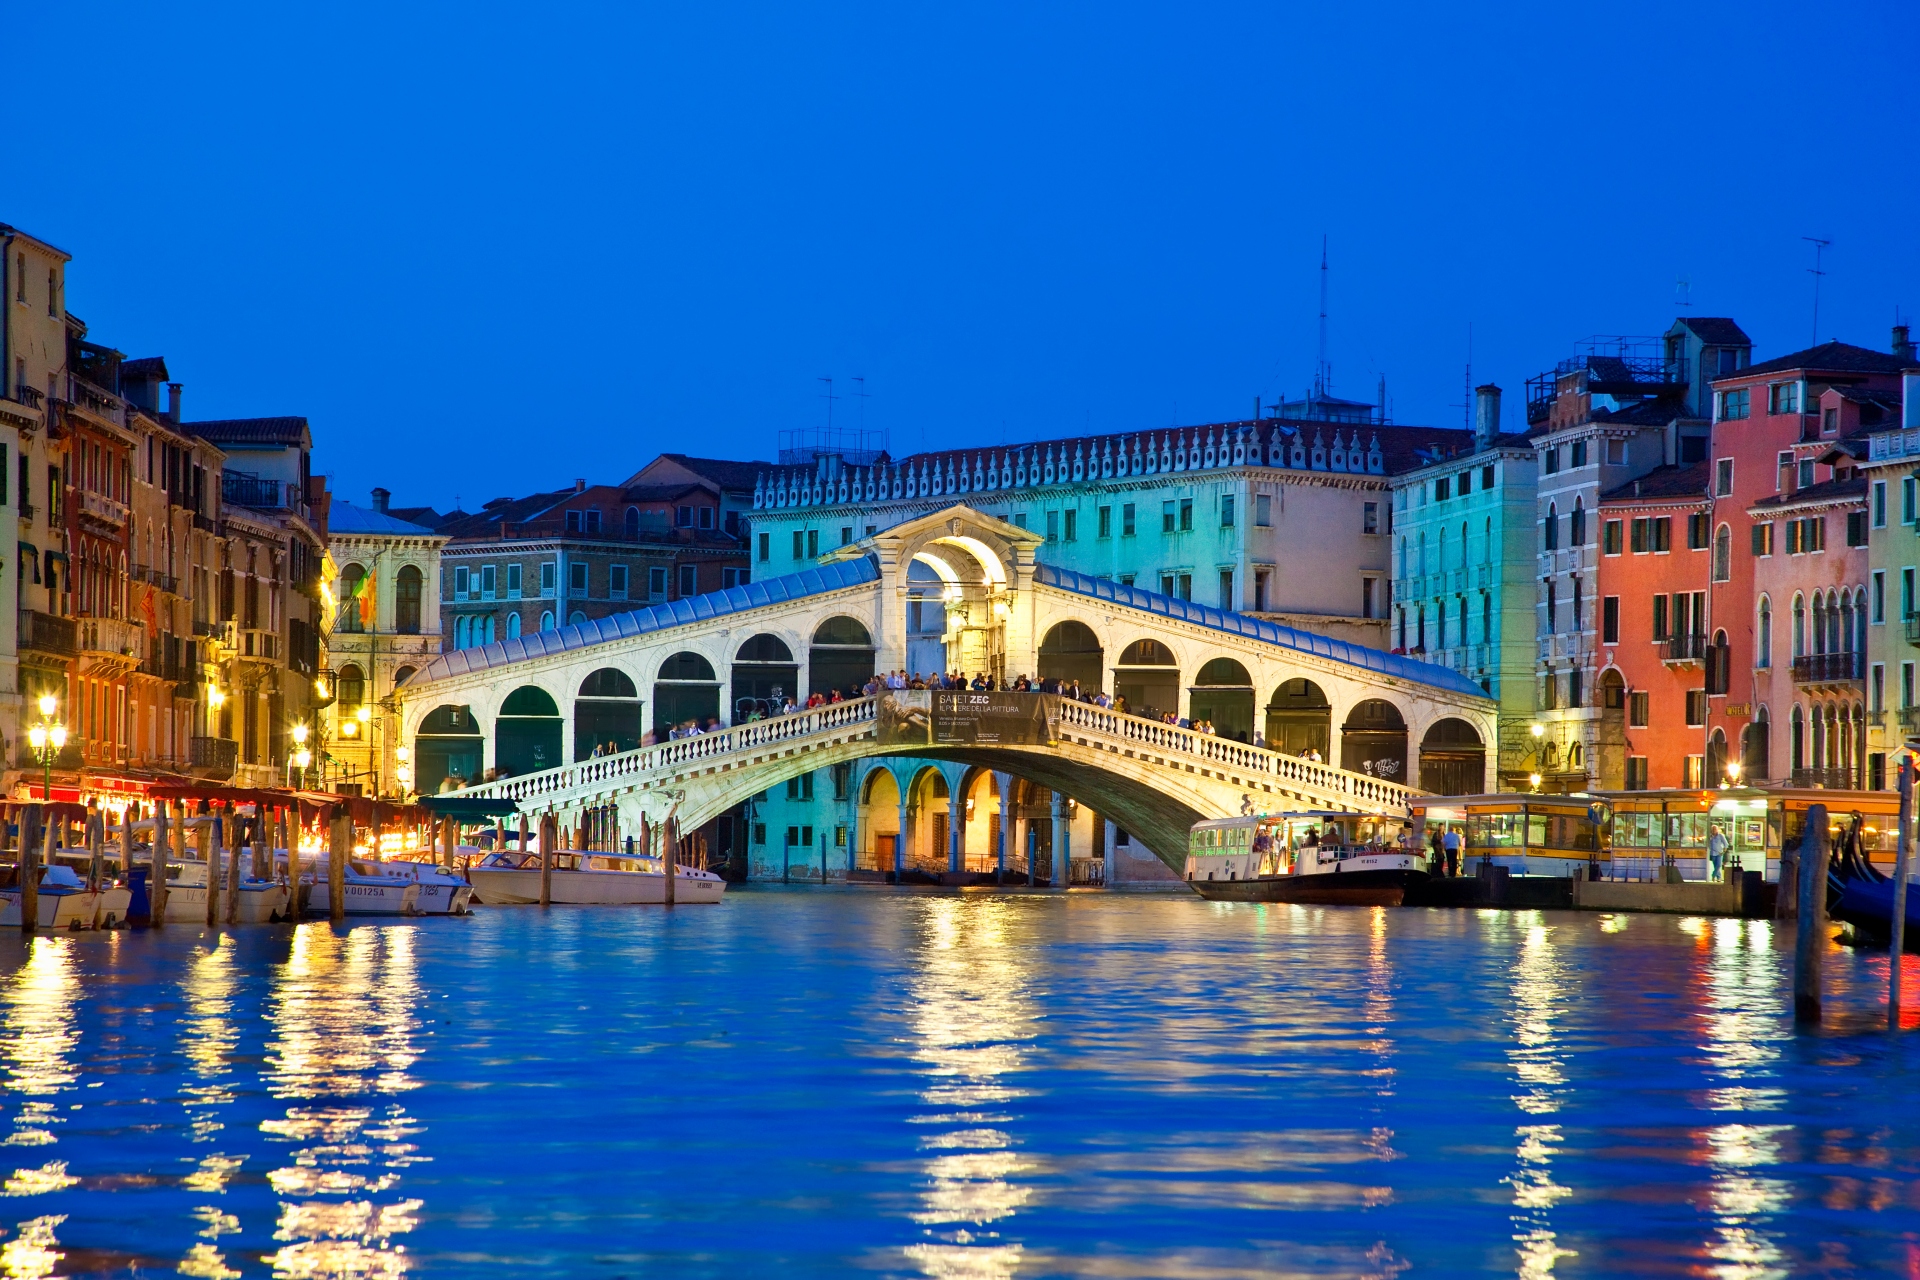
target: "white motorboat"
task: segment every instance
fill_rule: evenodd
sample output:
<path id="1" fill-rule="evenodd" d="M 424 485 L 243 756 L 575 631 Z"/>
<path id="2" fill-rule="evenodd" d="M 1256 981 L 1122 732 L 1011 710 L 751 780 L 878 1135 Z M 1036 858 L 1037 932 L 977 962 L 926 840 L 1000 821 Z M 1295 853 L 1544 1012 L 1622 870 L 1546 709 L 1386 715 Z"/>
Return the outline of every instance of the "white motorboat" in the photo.
<path id="1" fill-rule="evenodd" d="M 167 923 L 205 923 L 207 916 L 208 868 L 205 861 L 190 860 L 169 865 L 165 919 Z M 272 923 L 288 918 L 288 889 L 282 881 L 258 879 L 242 874 L 237 915 L 239 923 Z M 220 923 L 226 921 L 226 908 L 223 900 L 218 907 Z M 223 892 L 226 880 L 224 869 L 218 880 Z"/>
<path id="2" fill-rule="evenodd" d="M 665 902 L 665 876 L 659 859 L 614 854 L 565 852 L 554 854 L 555 864 L 550 874 L 550 901 L 558 905 L 659 905 Z M 540 900 L 540 855 L 509 852 L 493 853 L 471 865 L 468 872 L 475 892 L 474 900 L 484 905 L 537 904 Z M 675 904 L 704 904 L 720 902 L 726 882 L 712 872 L 682 865 L 676 867 Z"/>
<path id="3" fill-rule="evenodd" d="M 351 916 L 408 916 L 420 913 L 418 904 L 421 886 L 410 878 L 401 875 L 377 873 L 371 865 L 349 860 L 344 872 L 344 914 Z M 302 878 L 306 893 L 305 911 L 308 918 L 330 914 L 329 863 L 325 858 L 311 864 L 311 872 L 304 867 Z"/>
<path id="4" fill-rule="evenodd" d="M 99 890 L 90 890 L 84 880 L 70 867 L 56 863 L 43 869 L 39 883 L 36 923 L 41 928 L 79 930 L 116 926 L 124 920 L 131 892 L 121 886 L 105 886 Z M 0 927 L 18 928 L 21 923 L 21 890 L 16 887 L 0 891 Z"/>
<path id="5" fill-rule="evenodd" d="M 368 868 L 384 875 L 397 876 L 412 880 L 418 887 L 415 910 L 424 915 L 442 914 L 455 915 L 469 914 L 474 889 L 460 874 L 429 863 L 397 861 L 373 864 Z"/>

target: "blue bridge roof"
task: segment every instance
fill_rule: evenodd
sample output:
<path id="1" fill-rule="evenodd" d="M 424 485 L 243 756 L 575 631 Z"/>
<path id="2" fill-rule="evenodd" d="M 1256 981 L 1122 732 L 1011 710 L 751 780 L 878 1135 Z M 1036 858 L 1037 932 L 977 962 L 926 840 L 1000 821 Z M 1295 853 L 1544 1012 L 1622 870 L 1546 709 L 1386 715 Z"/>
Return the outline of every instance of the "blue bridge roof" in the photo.
<path id="1" fill-rule="evenodd" d="M 1067 569 L 1037 563 L 1034 580 L 1048 586 L 1284 647 L 1359 666 L 1382 674 L 1480 698 L 1490 697 L 1480 685 L 1452 669 L 1295 629 L 1269 621 L 1168 596 Z"/>
<path id="2" fill-rule="evenodd" d="M 819 566 L 796 573 L 608 617 L 440 655 L 425 666 L 415 680 L 422 683 L 538 657 L 628 638 L 778 603 L 879 581 L 878 565 L 868 556 Z"/>

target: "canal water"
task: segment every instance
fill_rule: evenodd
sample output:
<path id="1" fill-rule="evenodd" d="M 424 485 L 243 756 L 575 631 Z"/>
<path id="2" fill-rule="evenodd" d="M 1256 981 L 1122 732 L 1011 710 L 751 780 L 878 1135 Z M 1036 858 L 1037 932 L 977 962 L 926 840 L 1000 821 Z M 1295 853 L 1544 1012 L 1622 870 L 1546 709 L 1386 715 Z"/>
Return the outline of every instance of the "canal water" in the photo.
<path id="1" fill-rule="evenodd" d="M 469 919 L 358 926 L 0 938 L 1 1275 L 1175 1277 L 1915 1274 L 1920 1271 L 1920 1119 L 1914 1100 L 1920 1039 L 1881 1030 L 1886 956 L 1829 954 L 1830 1022 L 1816 1035 L 1790 1024 L 1789 939 L 1765 921 L 1214 904 L 1168 896 L 1001 897 L 778 889 L 733 892 L 722 906 L 666 910 L 488 909 Z"/>

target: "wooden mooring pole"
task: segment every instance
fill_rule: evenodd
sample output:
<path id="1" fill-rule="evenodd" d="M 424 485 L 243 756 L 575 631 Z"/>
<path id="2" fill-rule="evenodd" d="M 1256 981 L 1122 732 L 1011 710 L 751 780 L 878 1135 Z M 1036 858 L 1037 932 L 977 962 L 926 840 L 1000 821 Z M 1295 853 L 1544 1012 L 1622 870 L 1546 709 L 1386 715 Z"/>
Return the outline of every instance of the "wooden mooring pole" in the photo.
<path id="1" fill-rule="evenodd" d="M 334 813 L 330 826 L 328 881 L 329 889 L 329 917 L 334 925 L 345 923 L 345 876 L 346 866 L 351 854 L 352 832 L 352 816 L 342 805 Z"/>
<path id="2" fill-rule="evenodd" d="M 558 840 L 559 818 L 552 812 L 541 817 L 539 833 L 540 855 L 540 878 L 539 905 L 544 908 L 551 906 L 551 874 L 553 863 L 553 849 Z"/>
<path id="3" fill-rule="evenodd" d="M 1828 813 L 1824 804 L 1813 804 L 1807 811 L 1799 858 L 1798 911 L 1795 962 L 1794 1007 L 1796 1021 L 1817 1023 L 1821 1017 L 1821 976 L 1827 917 L 1825 907 L 1829 855 Z"/>
<path id="4" fill-rule="evenodd" d="M 17 861 L 20 890 L 20 919 L 23 932 L 32 933 L 36 927 L 38 912 L 38 874 L 36 846 L 40 837 L 40 829 L 44 816 L 44 806 L 30 806 L 22 807 L 20 812 L 19 833 L 20 854 Z"/>
<path id="5" fill-rule="evenodd" d="M 662 861 L 664 877 L 664 906 L 676 906 L 676 893 L 679 829 L 677 818 L 669 816 L 663 824 L 662 840 L 664 851 Z"/>
<path id="6" fill-rule="evenodd" d="M 153 829 L 149 853 L 150 875 L 149 885 L 150 927 L 161 927 L 165 922 L 167 907 L 167 878 L 171 847 L 171 836 L 169 820 L 170 809 L 165 800 L 152 805 Z"/>
<path id="7" fill-rule="evenodd" d="M 1889 1027 L 1898 1030 L 1901 995 L 1913 805 L 1914 759 L 1912 753 L 1903 753 L 1898 763 L 1899 820 L 1894 877 L 1891 928 L 1888 1011 Z"/>

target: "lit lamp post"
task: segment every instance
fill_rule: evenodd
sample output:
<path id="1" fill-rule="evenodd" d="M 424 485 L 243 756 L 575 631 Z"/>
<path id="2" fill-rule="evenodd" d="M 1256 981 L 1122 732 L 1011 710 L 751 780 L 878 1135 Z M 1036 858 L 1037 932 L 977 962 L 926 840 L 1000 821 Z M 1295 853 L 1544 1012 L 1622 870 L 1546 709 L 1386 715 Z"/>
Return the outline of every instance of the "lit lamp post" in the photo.
<path id="1" fill-rule="evenodd" d="M 1537 721 L 1530 724 L 1530 733 L 1536 744 L 1534 753 L 1537 765 L 1544 766 L 1544 741 L 1546 730 L 1545 725 Z M 1533 791 L 1538 793 L 1543 781 L 1541 772 L 1536 771 L 1529 774 L 1529 781 Z"/>
<path id="2" fill-rule="evenodd" d="M 54 718 L 58 705 L 55 695 L 48 693 L 41 695 L 38 701 L 41 720 L 29 728 L 29 738 L 32 749 L 44 766 L 43 799 L 51 802 L 51 770 L 53 761 L 64 748 L 67 740 L 67 727 Z"/>
<path id="3" fill-rule="evenodd" d="M 293 788 L 291 777 L 292 771 L 296 768 L 302 771 L 302 783 L 304 787 L 304 772 L 311 763 L 311 754 L 305 745 L 309 731 L 305 724 L 295 724 L 292 728 L 291 733 L 295 746 L 289 757 L 287 765 L 287 780 L 289 789 Z"/>
<path id="4" fill-rule="evenodd" d="M 412 774 L 410 763 L 410 750 L 403 745 L 395 750 L 397 765 L 395 772 L 402 800 L 409 793 Z"/>
<path id="5" fill-rule="evenodd" d="M 1732 760 L 1727 763 L 1724 770 L 1726 779 L 1726 785 L 1730 787 L 1739 787 L 1743 767 L 1738 760 Z"/>

